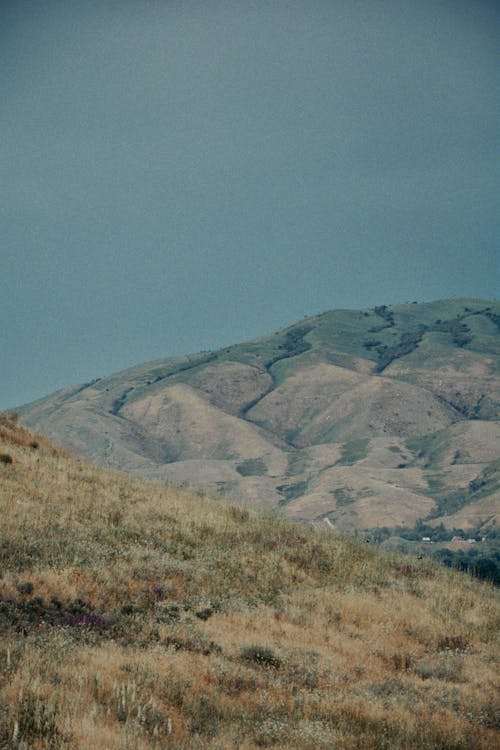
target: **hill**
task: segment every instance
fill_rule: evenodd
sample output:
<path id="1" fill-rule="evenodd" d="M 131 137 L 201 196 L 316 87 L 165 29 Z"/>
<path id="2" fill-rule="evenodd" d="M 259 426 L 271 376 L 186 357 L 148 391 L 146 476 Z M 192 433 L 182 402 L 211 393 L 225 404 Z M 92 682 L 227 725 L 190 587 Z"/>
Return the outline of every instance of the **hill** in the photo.
<path id="1" fill-rule="evenodd" d="M 489 585 L 425 561 L 384 553 L 370 545 L 276 517 L 265 517 L 239 506 L 88 465 L 1 414 L 0 427 L 0 748 L 108 750 L 168 748 L 172 750 L 279 748 L 283 750 L 370 750 L 375 747 L 390 750 L 492 750 L 498 746 L 498 707 L 494 700 L 498 657 L 498 593 Z"/>
<path id="2" fill-rule="evenodd" d="M 184 483 L 216 495 L 238 498 L 254 507 L 280 508 L 291 518 L 328 524 L 340 530 L 413 527 L 420 521 L 447 528 L 479 533 L 492 528 L 498 518 L 500 490 L 499 467 L 499 342 L 500 304 L 466 298 L 429 303 L 380 306 L 370 310 L 337 310 L 311 317 L 267 336 L 224 349 L 144 364 L 82 386 L 68 388 L 18 410 L 22 421 L 91 461 L 179 486 Z"/>

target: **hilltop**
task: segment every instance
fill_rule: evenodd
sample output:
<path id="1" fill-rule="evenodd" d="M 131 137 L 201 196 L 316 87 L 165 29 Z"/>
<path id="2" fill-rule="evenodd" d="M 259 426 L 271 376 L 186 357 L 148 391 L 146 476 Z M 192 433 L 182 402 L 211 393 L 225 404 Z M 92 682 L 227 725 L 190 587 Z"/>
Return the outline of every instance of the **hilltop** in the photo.
<path id="1" fill-rule="evenodd" d="M 317 315 L 256 340 L 215 351 L 147 363 L 81 386 L 67 388 L 18 410 L 22 421 L 93 462 L 180 486 L 185 483 L 215 495 L 237 498 L 253 507 L 279 508 L 290 518 L 328 524 L 337 530 L 412 529 L 420 522 L 448 529 L 451 540 L 454 528 L 481 535 L 495 527 L 499 510 L 499 343 L 500 305 L 494 301 L 454 299 L 422 304 L 384 305 L 368 310 L 336 310 Z"/>
<path id="2" fill-rule="evenodd" d="M 369 545 L 275 516 L 262 516 L 239 505 L 212 500 L 203 493 L 176 489 L 93 466 L 57 448 L 4 415 L 0 419 L 0 748 L 108 750 L 168 748 L 172 750 L 279 748 L 283 750 L 370 750 L 376 746 L 392 750 L 492 750 L 498 746 L 498 713 L 494 698 L 498 669 L 498 593 L 489 585 L 425 561 L 383 552 Z"/>

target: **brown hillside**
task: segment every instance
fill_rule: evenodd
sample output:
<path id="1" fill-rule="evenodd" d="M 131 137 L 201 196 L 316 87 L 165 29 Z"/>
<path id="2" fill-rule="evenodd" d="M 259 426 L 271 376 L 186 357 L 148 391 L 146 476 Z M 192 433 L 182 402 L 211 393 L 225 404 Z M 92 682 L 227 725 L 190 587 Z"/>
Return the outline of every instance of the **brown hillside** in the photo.
<path id="1" fill-rule="evenodd" d="M 159 750 L 252 750 L 265 747 L 287 750 L 372 750 L 472 749 L 491 750 L 498 747 L 498 593 L 488 585 L 421 560 L 385 554 L 369 545 L 273 517 L 260 517 L 241 507 L 94 467 L 55 448 L 5 416 L 0 417 L 0 748 L 39 750 Z M 321 460 L 320 452 L 311 449 L 310 461 Z"/>
<path id="2" fill-rule="evenodd" d="M 65 390 L 18 410 L 24 423 L 48 435 L 80 455 L 102 465 L 177 484 L 186 483 L 204 491 L 245 501 L 248 505 L 278 508 L 295 518 L 318 522 L 327 516 L 331 524 L 353 529 L 393 525 L 412 526 L 419 520 L 448 525 L 458 520 L 468 530 L 496 524 L 500 514 L 500 487 L 498 427 L 500 340 L 498 333 L 499 303 L 458 298 L 430 303 L 377 307 L 371 310 L 337 310 L 318 315 L 251 342 L 211 352 L 147 363 L 78 388 Z"/>

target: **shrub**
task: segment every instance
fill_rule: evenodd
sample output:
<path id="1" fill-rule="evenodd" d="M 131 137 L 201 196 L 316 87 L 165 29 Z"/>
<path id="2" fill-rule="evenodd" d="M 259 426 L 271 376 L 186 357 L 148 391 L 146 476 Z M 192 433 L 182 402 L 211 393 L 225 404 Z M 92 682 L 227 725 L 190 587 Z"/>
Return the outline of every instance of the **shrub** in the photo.
<path id="1" fill-rule="evenodd" d="M 34 585 L 33 583 L 28 581 L 29 582 L 22 582 L 18 584 L 16 588 L 17 588 L 18 592 L 24 595 L 30 595 L 33 593 L 34 589 Z"/>
<path id="2" fill-rule="evenodd" d="M 235 521 L 244 523 L 249 520 L 250 516 L 249 512 L 245 509 L 235 505 L 229 506 L 229 512 L 231 516 Z"/>
<path id="3" fill-rule="evenodd" d="M 241 463 L 236 466 L 236 469 L 241 476 L 262 476 L 266 474 L 267 468 L 265 462 L 260 458 L 250 458 L 245 460 Z"/>
<path id="4" fill-rule="evenodd" d="M 196 734 L 205 735 L 209 737 L 214 737 L 220 726 L 223 716 L 217 704 L 209 695 L 201 694 L 193 697 L 186 705 L 187 710 L 191 718 L 188 724 L 189 729 L 191 733 Z"/>
<path id="5" fill-rule="evenodd" d="M 427 657 L 421 660 L 415 665 L 414 670 L 423 680 L 433 678 L 450 682 L 460 680 L 463 669 L 463 662 L 460 656 L 450 653 L 442 653 L 433 657 Z"/>
<path id="6" fill-rule="evenodd" d="M 391 660 L 395 671 L 407 671 L 410 669 L 412 662 L 412 656 L 408 654 L 394 653 Z"/>
<path id="7" fill-rule="evenodd" d="M 178 650 L 201 654 L 207 656 L 213 653 L 221 653 L 222 650 L 220 646 L 212 640 L 207 638 L 203 633 L 192 628 L 186 628 L 180 627 L 172 630 L 170 634 L 162 641 L 162 645 L 166 647 L 171 647 L 177 651 Z"/>
<path id="8" fill-rule="evenodd" d="M 0 456 L 0 463 L 7 464 L 11 464 L 13 463 L 13 459 L 11 455 L 5 453 L 1 453 Z"/>
<path id="9" fill-rule="evenodd" d="M 464 652 L 467 650 L 469 643 L 467 639 L 462 636 L 451 636 L 445 635 L 439 639 L 437 646 L 437 651 L 447 651 Z"/>
<path id="10" fill-rule="evenodd" d="M 279 656 L 276 655 L 270 648 L 256 645 L 250 645 L 250 646 L 243 648 L 241 652 L 241 657 L 244 661 L 268 668 L 276 669 L 280 667 L 282 662 Z"/>

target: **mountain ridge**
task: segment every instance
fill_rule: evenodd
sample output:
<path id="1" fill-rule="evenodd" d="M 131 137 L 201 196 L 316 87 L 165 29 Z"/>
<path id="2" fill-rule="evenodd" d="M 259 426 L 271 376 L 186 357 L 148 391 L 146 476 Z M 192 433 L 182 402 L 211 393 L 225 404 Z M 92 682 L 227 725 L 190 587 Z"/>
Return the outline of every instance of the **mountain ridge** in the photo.
<path id="1" fill-rule="evenodd" d="M 92 461 L 174 484 L 191 483 L 194 487 L 260 505 L 278 507 L 294 518 L 317 522 L 325 519 L 342 529 L 413 525 L 425 519 L 452 527 L 457 511 L 465 529 L 492 523 L 498 516 L 498 392 L 500 303 L 493 301 L 459 298 L 418 304 L 382 305 L 366 310 L 332 310 L 315 315 L 248 342 L 206 352 L 144 363 L 84 385 L 64 389 L 18 409 L 22 421 Z M 452 428 L 458 423 L 474 424 L 473 439 L 483 447 L 473 462 L 463 460 L 465 435 Z M 421 458 L 426 446 L 411 441 L 430 441 L 434 434 L 454 460 Z M 477 498 L 475 485 L 488 467 L 490 493 Z"/>

